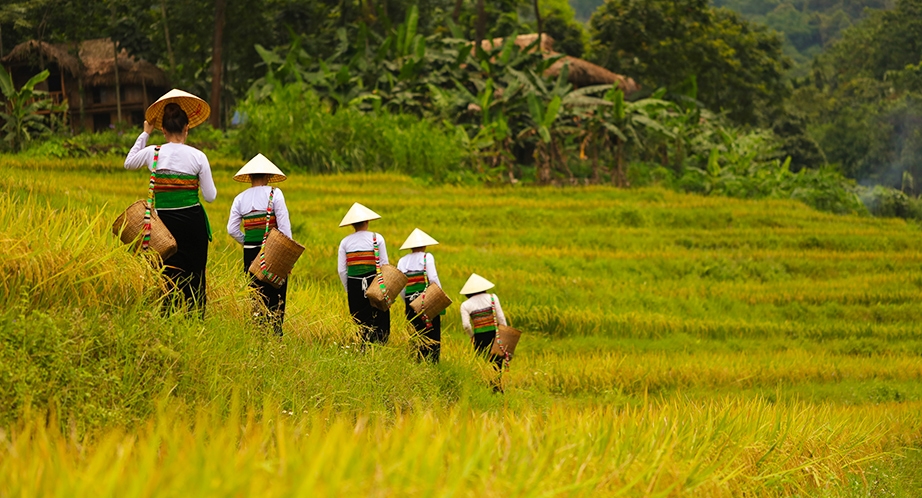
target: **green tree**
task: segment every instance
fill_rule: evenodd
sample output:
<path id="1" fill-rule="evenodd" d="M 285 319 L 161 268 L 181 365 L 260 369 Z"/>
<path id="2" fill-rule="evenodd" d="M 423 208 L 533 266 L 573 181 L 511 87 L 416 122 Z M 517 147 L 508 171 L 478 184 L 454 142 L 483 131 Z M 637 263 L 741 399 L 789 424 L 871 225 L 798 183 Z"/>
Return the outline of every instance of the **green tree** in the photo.
<path id="1" fill-rule="evenodd" d="M 811 81 L 796 88 L 788 106 L 806 117 L 810 134 L 816 138 L 829 161 L 838 165 L 843 172 L 852 178 L 899 188 L 903 185 L 904 172 L 915 178 L 922 176 L 922 166 L 918 159 L 922 154 L 922 94 L 914 78 L 915 68 L 922 60 L 922 0 L 899 0 L 893 10 L 872 12 L 867 19 L 843 32 L 841 39 L 814 62 Z"/>
<path id="2" fill-rule="evenodd" d="M 711 109 L 724 112 L 737 123 L 754 124 L 767 123 L 779 112 L 788 89 L 783 78 L 789 63 L 783 53 L 780 35 L 762 26 L 745 21 L 737 14 L 728 10 L 711 8 L 706 0 L 608 0 L 595 13 L 590 21 L 591 55 L 596 62 L 615 72 L 633 77 L 647 88 L 666 87 L 675 91 L 693 76 L 697 79 L 698 99 Z"/>

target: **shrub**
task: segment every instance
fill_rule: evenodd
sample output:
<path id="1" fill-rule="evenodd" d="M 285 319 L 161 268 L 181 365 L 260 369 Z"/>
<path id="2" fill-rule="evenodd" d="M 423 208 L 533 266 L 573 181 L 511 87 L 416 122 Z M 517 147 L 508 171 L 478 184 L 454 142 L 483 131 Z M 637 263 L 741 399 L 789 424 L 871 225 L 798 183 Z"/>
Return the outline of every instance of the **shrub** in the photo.
<path id="1" fill-rule="evenodd" d="M 860 195 L 861 200 L 867 208 L 870 213 L 876 216 L 887 217 L 897 217 L 907 219 L 922 219 L 922 202 L 918 199 L 913 198 L 898 190 L 878 185 L 871 188 L 865 189 Z"/>
<path id="2" fill-rule="evenodd" d="M 59 159 L 104 156 L 125 156 L 141 131 L 141 127 L 131 127 L 123 130 L 107 130 L 93 133 L 59 134 L 40 142 L 34 142 L 32 146 L 22 153 L 28 157 L 54 157 Z M 206 123 L 191 131 L 186 143 L 211 155 L 239 157 L 240 153 L 234 141 L 228 138 L 229 134 Z M 156 131 L 148 144 L 160 144 L 165 142 L 163 135 Z"/>
<path id="3" fill-rule="evenodd" d="M 236 139 L 245 158 L 261 152 L 276 161 L 294 168 L 311 172 L 330 173 L 364 171 L 392 171 L 439 180 L 447 178 L 449 173 L 463 170 L 467 157 L 466 140 L 459 136 L 451 125 L 441 125 L 415 117 L 380 112 L 365 114 L 346 105 L 333 113 L 312 91 L 305 91 L 303 84 L 274 85 L 265 99 L 251 94 L 240 107 L 244 122 Z"/>

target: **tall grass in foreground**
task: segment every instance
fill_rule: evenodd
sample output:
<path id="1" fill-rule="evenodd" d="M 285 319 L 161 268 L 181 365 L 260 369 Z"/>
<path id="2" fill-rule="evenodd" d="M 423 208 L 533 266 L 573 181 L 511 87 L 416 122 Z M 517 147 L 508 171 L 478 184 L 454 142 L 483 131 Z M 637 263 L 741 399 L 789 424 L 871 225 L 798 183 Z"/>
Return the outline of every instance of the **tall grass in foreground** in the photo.
<path id="1" fill-rule="evenodd" d="M 601 408 L 579 412 L 566 409 L 531 412 L 504 411 L 484 415 L 460 405 L 444 410 L 418 407 L 389 421 L 375 416 L 349 417 L 330 410 L 289 414 L 268 407 L 260 414 L 220 416 L 202 409 L 191 425 L 165 408 L 136 430 L 109 429 L 87 438 L 61 431 L 32 414 L 0 435 L 0 480 L 9 496 L 267 496 L 640 496 L 847 495 L 856 484 L 865 488 L 869 476 L 863 470 L 869 463 L 887 461 L 887 448 L 919 436 L 922 412 L 918 403 L 887 407 L 885 417 L 875 417 L 869 408 L 769 404 L 759 400 L 740 402 L 723 399 L 691 404 L 680 400 L 623 410 Z M 893 493 L 901 484 L 888 483 L 873 490 Z"/>

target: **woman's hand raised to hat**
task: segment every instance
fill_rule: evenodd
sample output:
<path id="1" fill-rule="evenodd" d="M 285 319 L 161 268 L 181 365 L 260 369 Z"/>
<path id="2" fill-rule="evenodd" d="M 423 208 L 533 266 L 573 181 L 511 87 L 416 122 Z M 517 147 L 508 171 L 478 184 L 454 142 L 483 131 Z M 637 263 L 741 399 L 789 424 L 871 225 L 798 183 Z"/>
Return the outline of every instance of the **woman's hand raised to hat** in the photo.
<path id="1" fill-rule="evenodd" d="M 154 125 L 150 124 L 146 119 L 143 124 L 143 131 L 149 135 L 151 135 L 154 130 Z"/>

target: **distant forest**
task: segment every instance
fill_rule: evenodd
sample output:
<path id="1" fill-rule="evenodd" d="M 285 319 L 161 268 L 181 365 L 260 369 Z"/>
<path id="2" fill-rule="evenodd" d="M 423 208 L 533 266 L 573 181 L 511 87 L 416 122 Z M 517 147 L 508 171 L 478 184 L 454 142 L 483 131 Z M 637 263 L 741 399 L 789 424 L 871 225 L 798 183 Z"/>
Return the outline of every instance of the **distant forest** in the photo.
<path id="1" fill-rule="evenodd" d="M 893 7 L 893 0 L 713 0 L 714 6 L 727 8 L 739 13 L 747 20 L 764 24 L 785 35 L 784 52 L 793 63 L 788 72 L 789 77 L 803 77 L 809 74 L 812 59 L 840 37 L 841 32 L 865 17 L 867 9 L 889 9 Z M 569 0 L 575 14 L 576 19 L 586 23 L 604 0 Z"/>

